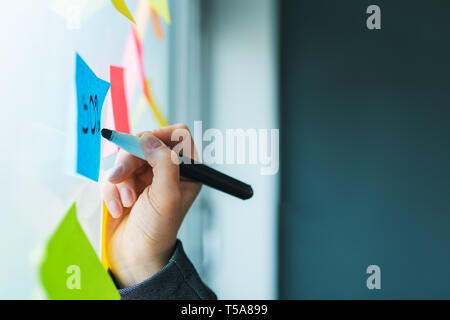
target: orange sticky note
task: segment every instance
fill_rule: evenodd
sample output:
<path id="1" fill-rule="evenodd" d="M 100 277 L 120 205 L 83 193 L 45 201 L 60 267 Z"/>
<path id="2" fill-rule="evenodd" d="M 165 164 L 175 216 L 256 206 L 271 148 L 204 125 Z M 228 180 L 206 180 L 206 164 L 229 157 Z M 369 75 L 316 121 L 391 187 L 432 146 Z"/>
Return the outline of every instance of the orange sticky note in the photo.
<path id="1" fill-rule="evenodd" d="M 154 29 L 155 35 L 158 40 L 164 40 L 164 34 L 161 21 L 156 11 L 152 8 L 150 8 L 150 12 Z"/>
<path id="2" fill-rule="evenodd" d="M 168 5 L 167 0 L 148 0 L 150 4 L 150 5 L 158 14 L 160 16 L 167 22 L 165 23 L 171 24 L 171 19 Z"/>
<path id="3" fill-rule="evenodd" d="M 111 0 L 111 1 L 116 9 L 131 21 L 134 23 L 135 23 L 135 21 L 128 8 L 124 0 Z"/>

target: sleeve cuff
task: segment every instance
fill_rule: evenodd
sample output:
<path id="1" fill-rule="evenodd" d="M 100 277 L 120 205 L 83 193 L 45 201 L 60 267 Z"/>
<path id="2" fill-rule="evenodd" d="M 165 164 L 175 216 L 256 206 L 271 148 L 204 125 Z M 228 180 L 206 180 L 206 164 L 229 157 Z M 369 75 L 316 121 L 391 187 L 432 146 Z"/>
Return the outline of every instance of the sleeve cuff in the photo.
<path id="1" fill-rule="evenodd" d="M 132 287 L 125 288 L 119 290 L 122 300 L 213 300 L 217 299 L 216 295 L 203 283 L 194 267 L 185 254 L 181 241 L 177 240 L 176 246 L 174 252 L 167 265 L 157 273 L 147 280 Z"/>

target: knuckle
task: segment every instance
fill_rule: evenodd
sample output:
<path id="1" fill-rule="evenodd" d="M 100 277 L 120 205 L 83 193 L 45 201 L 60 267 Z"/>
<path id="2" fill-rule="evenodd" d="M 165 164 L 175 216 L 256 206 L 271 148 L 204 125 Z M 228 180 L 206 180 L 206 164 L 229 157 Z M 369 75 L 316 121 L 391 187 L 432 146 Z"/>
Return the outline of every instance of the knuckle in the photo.
<path id="1" fill-rule="evenodd" d="M 191 132 L 189 128 L 186 124 L 181 123 L 174 126 L 174 132 L 176 132 L 178 136 L 182 136 L 184 138 L 189 138 L 192 136 Z"/>
<path id="2" fill-rule="evenodd" d="M 171 213 L 175 213 L 179 211 L 181 206 L 181 191 L 177 188 L 172 188 L 169 193 L 168 193 L 163 197 L 159 196 L 153 192 L 153 191 L 150 187 L 145 195 L 146 200 L 145 202 L 148 210 L 151 208 L 158 216 L 163 217 L 170 217 Z"/>
<path id="3" fill-rule="evenodd" d="M 191 134 L 189 130 L 190 129 L 181 128 L 177 128 L 172 132 L 171 137 L 172 142 L 184 142 L 191 139 Z"/>
<path id="4" fill-rule="evenodd" d="M 171 150 L 167 153 L 168 159 L 168 160 L 172 162 L 175 165 L 179 165 L 180 163 L 178 154 L 173 150 Z"/>
<path id="5" fill-rule="evenodd" d="M 140 138 L 141 137 L 145 135 L 153 133 L 150 131 L 141 131 L 143 132 L 139 132 L 139 133 L 135 135 Z"/>
<path id="6" fill-rule="evenodd" d="M 186 124 L 182 123 L 178 123 L 173 126 L 178 129 L 183 129 L 189 131 L 189 127 Z"/>

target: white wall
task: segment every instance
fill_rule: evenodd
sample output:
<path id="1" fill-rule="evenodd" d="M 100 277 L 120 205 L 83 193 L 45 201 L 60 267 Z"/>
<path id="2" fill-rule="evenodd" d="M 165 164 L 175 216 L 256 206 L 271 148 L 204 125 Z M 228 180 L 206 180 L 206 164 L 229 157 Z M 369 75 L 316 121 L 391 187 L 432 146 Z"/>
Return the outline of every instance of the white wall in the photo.
<path id="1" fill-rule="evenodd" d="M 100 213 L 98 209 L 100 194 L 97 185 L 82 179 L 67 175 L 65 161 L 67 136 L 75 133 L 68 129 L 68 114 L 75 102 L 74 73 L 75 51 L 79 52 L 100 78 L 109 79 L 109 65 L 120 65 L 124 48 L 130 29 L 130 22 L 117 12 L 108 0 L 89 0 L 85 3 L 99 3 L 98 9 L 80 23 L 79 28 L 69 29 L 66 20 L 50 8 L 53 0 L 23 0 L 19 1 L 3 1 L 0 13 L 0 94 L 2 98 L 0 108 L 0 134 L 2 141 L 0 163 L 0 197 L 1 201 L 0 220 L 0 299 L 19 299 L 40 298 L 38 275 L 39 253 L 50 235 L 74 200 L 83 199 L 79 207 L 79 217 L 94 246 L 98 245 Z M 145 49 L 146 65 L 156 96 L 163 108 L 167 103 L 167 66 L 165 45 L 156 43 L 149 28 Z M 139 126 L 150 129 L 156 124 L 148 111 Z M 131 0 L 126 2 L 133 13 L 138 1 Z"/>
<path id="2" fill-rule="evenodd" d="M 277 5 L 275 0 L 207 0 L 204 12 L 207 23 L 204 30 L 206 35 L 204 47 L 210 52 L 204 52 L 207 67 L 205 71 L 207 96 L 205 108 L 209 108 L 209 118 L 208 127 L 217 128 L 221 130 L 239 128 L 271 129 L 278 128 L 277 99 Z M 212 269 L 209 274 L 208 281 L 221 299 L 271 299 L 276 298 L 277 230 L 278 176 L 260 176 L 260 166 L 248 165 L 218 165 L 217 168 L 252 184 L 254 188 L 255 195 L 253 199 L 245 202 L 217 192 L 209 192 L 213 215 L 213 227 L 205 238 L 206 256 L 212 257 Z"/>

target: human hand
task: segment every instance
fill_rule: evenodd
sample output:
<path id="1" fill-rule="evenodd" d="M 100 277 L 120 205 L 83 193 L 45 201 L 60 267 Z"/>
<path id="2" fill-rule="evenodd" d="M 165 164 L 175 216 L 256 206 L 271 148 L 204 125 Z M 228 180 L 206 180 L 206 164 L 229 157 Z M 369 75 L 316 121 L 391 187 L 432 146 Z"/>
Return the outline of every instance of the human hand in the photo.
<path id="1" fill-rule="evenodd" d="M 120 287 L 129 287 L 139 283 L 149 278 L 160 270 L 168 263 L 175 246 L 178 231 L 187 212 L 200 191 L 201 185 L 196 182 L 180 179 L 177 154 L 171 149 L 182 149 L 185 156 L 197 160 L 194 144 L 188 129 L 185 125 L 175 125 L 139 134 L 142 149 L 147 161 L 139 159 L 121 150 L 117 157 L 116 164 L 103 188 L 103 196 L 108 209 L 114 219 L 109 219 L 107 241 L 108 245 L 107 252 L 111 271 Z M 176 140 L 181 137 L 182 141 Z"/>

